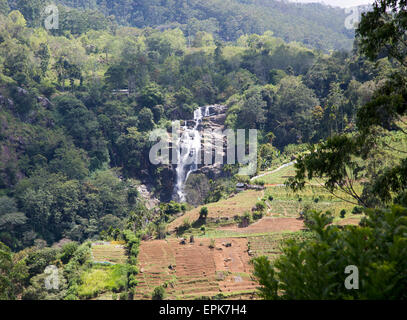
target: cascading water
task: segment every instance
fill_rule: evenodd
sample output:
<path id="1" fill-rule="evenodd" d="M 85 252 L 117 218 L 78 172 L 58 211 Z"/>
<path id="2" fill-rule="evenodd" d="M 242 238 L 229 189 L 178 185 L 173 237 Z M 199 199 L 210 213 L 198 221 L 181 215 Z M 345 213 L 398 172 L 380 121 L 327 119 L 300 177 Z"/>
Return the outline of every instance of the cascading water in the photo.
<path id="1" fill-rule="evenodd" d="M 179 162 L 176 169 L 176 183 L 174 191 L 174 197 L 180 202 L 185 202 L 186 198 L 184 190 L 185 183 L 191 173 L 198 170 L 198 166 L 201 162 L 201 135 L 198 129 L 203 118 L 210 116 L 210 106 L 202 107 L 194 111 L 194 127 L 189 129 L 186 120 L 180 137 L 177 142 L 177 149 L 176 147 L 177 157 Z"/>

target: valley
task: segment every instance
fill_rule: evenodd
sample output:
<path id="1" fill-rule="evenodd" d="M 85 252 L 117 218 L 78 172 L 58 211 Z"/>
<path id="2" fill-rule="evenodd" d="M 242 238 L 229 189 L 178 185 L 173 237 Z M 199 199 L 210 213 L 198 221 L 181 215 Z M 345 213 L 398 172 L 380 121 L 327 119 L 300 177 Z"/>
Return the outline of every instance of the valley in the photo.
<path id="1" fill-rule="evenodd" d="M 264 191 L 256 191 L 250 190 L 239 193 L 230 198 L 206 206 L 209 212 L 204 233 L 199 224 L 199 211 L 202 206 L 186 212 L 168 225 L 168 235 L 165 240 L 154 240 L 142 241 L 139 248 L 138 265 L 140 271 L 136 278 L 138 282 L 135 292 L 134 299 L 151 299 L 151 294 L 156 287 L 163 286 L 166 293 L 166 299 L 174 300 L 195 299 L 259 299 L 257 292 L 258 285 L 252 276 L 253 268 L 251 260 L 256 257 L 264 255 L 274 259 L 281 254 L 281 247 L 287 239 L 305 240 L 313 236 L 306 229 L 303 221 L 299 217 L 299 213 L 302 207 L 294 196 L 289 197 L 287 191 L 284 187 L 269 187 Z M 278 198 L 270 202 L 266 216 L 244 228 L 238 227 L 233 217 L 242 216 L 246 212 L 251 210 L 259 200 L 266 194 L 280 194 L 286 192 L 284 202 L 279 202 Z M 278 180 L 282 174 L 288 175 L 292 174 L 291 165 L 284 166 L 281 169 L 268 174 L 271 182 Z M 334 223 L 342 225 L 358 224 L 361 216 L 349 214 L 346 219 L 336 218 Z M 182 225 L 186 220 L 191 221 L 191 228 L 181 234 L 177 234 L 176 229 Z M 100 297 L 107 299 L 111 298 L 112 293 L 103 292 Z M 106 251 L 107 262 L 116 255 L 112 245 L 111 258 Z M 320 206 L 329 206 L 333 202 L 327 201 Z M 344 203 L 337 203 L 338 208 L 343 207 Z M 315 196 L 321 192 L 315 190 Z M 194 242 L 189 242 L 192 236 Z"/>
<path id="2" fill-rule="evenodd" d="M 407 6 L 406 0 L 376 1 L 374 5 L 346 10 L 317 3 L 263 0 L 0 0 L 0 300 L 132 300 L 132 308 L 140 300 L 405 300 L 407 283 Z"/>

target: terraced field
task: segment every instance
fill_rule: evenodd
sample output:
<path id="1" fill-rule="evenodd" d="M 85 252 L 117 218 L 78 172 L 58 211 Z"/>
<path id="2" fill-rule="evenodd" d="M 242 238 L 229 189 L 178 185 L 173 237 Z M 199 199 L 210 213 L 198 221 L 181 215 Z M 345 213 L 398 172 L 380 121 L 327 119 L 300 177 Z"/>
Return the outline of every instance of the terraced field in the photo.
<path id="1" fill-rule="evenodd" d="M 319 211 L 330 211 L 338 219 L 340 215 L 340 212 L 344 209 L 346 212 L 346 218 L 360 218 L 361 216 L 354 215 L 351 213 L 355 205 L 349 202 L 355 201 L 349 196 L 343 193 L 337 192 L 338 195 L 343 199 L 350 201 L 348 202 L 335 197 L 321 186 L 309 185 L 302 190 L 296 193 L 284 187 L 275 186 L 273 187 L 268 187 L 265 192 L 266 196 L 272 196 L 274 200 L 270 202 L 270 212 L 272 216 L 285 217 L 299 217 L 299 213 L 305 209 L 309 209 Z M 360 191 L 361 185 L 355 185 L 356 191 Z"/>
<path id="2" fill-rule="evenodd" d="M 238 194 L 225 200 L 222 200 L 218 202 L 205 205 L 208 209 L 209 213 L 208 218 L 209 221 L 213 221 L 219 219 L 225 218 L 231 220 L 235 215 L 241 216 L 247 211 L 251 211 L 251 210 L 259 200 L 263 197 L 264 193 L 263 191 L 249 190 Z M 184 215 L 177 218 L 169 225 L 168 230 L 172 232 L 178 227 L 183 224 L 184 221 L 187 220 L 191 223 L 199 219 L 199 212 L 202 206 L 194 209 L 188 212 Z"/>
<path id="3" fill-rule="evenodd" d="M 289 239 L 293 239 L 298 241 L 302 241 L 308 239 L 313 236 L 310 233 L 301 231 L 300 232 L 288 233 L 278 233 L 260 236 L 248 237 L 248 247 L 252 255 L 256 257 L 261 256 L 266 256 L 273 260 L 279 256 L 282 251 L 281 249 L 285 241 Z"/>
<path id="4" fill-rule="evenodd" d="M 196 243 L 181 244 L 176 239 L 141 242 L 139 261 L 141 272 L 138 276 L 139 284 L 137 288 L 135 299 L 150 299 L 153 289 L 160 285 L 164 285 L 168 299 L 192 299 L 204 297 L 211 297 L 221 294 L 225 296 L 233 295 L 254 294 L 257 284 L 249 278 L 253 268 L 249 263 L 250 257 L 247 251 L 248 246 L 246 238 L 237 238 L 229 239 L 215 239 L 214 248 L 210 248 L 211 239 L 197 239 Z"/>
<path id="5" fill-rule="evenodd" d="M 122 264 L 126 263 L 127 257 L 125 251 L 124 245 L 122 244 L 104 242 L 92 243 L 92 249 L 93 261 L 99 263 L 118 264 Z"/>
<path id="6" fill-rule="evenodd" d="M 195 235 L 195 243 L 181 244 L 174 231 L 187 220 L 191 224 L 198 220 L 201 207 L 196 208 L 177 218 L 167 226 L 171 234 L 166 240 L 141 241 L 138 257 L 140 272 L 137 276 L 138 283 L 134 299 L 151 299 L 152 292 L 158 286 L 164 286 L 166 293 L 166 299 L 195 299 L 206 298 L 255 299 L 257 283 L 251 278 L 252 270 L 251 259 L 264 254 L 273 260 L 281 254 L 281 245 L 288 239 L 303 240 L 310 237 L 310 233 L 304 231 L 304 223 L 299 218 L 299 213 L 306 209 L 325 211 L 330 210 L 335 216 L 334 224 L 358 224 L 361 216 L 351 214 L 353 205 L 336 198 L 316 184 L 310 184 L 299 193 L 294 193 L 280 185 L 294 172 L 291 166 L 261 178 L 270 184 L 265 191 L 244 191 L 225 200 L 206 205 L 209 212 L 205 229 L 201 230 L 199 225 L 192 226 L 184 235 L 188 240 L 190 235 Z M 126 262 L 125 249 L 118 244 L 100 243 L 92 246 L 94 261 L 116 264 Z M 256 203 L 266 195 L 268 209 L 265 217 L 245 228 L 239 228 L 233 218 L 252 210 Z M 340 219 L 339 213 L 342 209 L 346 209 L 346 219 Z M 111 294 L 104 292 L 102 298 L 109 299 Z"/>
<path id="7" fill-rule="evenodd" d="M 250 225 L 246 228 L 240 228 L 236 226 L 231 226 L 233 227 L 228 226 L 219 228 L 219 230 L 232 231 L 241 234 L 247 234 L 266 233 L 271 232 L 292 231 L 290 232 L 298 231 L 304 228 L 304 224 L 303 221 L 295 218 L 278 218 L 266 217 Z"/>

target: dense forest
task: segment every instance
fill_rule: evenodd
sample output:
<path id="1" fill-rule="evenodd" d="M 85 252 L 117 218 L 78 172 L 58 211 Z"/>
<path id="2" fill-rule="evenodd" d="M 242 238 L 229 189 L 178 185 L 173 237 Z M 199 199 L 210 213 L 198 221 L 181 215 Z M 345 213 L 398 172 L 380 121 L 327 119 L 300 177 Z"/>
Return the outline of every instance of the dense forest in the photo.
<path id="1" fill-rule="evenodd" d="M 78 34 L 91 30 L 99 30 L 105 28 L 113 23 L 140 28 L 152 27 L 156 29 L 163 30 L 178 28 L 182 30 L 187 37 L 188 42 L 192 40 L 198 32 L 209 32 L 217 39 L 228 41 L 235 41 L 241 36 L 247 34 L 262 34 L 270 29 L 277 36 L 287 42 L 296 41 L 317 49 L 325 51 L 336 49 L 351 49 L 354 32 L 345 28 L 344 21 L 348 15 L 343 9 L 327 7 L 319 4 L 295 4 L 284 1 L 274 0 L 230 0 L 226 1 L 214 0 L 195 0 L 191 1 L 179 0 L 141 0 L 137 1 L 121 0 L 117 1 L 95 0 L 54 1 L 67 7 L 61 7 L 62 26 L 57 33 L 63 34 L 68 31 L 73 34 Z M 27 20 L 29 26 L 41 26 L 41 8 L 50 1 L 46 0 L 26 1 L 13 0 L 9 2 L 11 9 L 19 9 Z"/>
<path id="2" fill-rule="evenodd" d="M 258 171 L 267 169 L 278 156 L 294 149 L 304 151 L 309 143 L 309 152 L 296 163 L 297 175 L 289 184 L 294 189 L 302 189 L 305 178 L 328 177 L 326 187 L 333 192 L 339 187 L 353 196 L 358 205 L 377 209 L 387 207 L 393 202 L 406 206 L 406 161 L 400 163 L 383 151 L 392 131 L 399 140 L 406 131 L 400 123 L 406 111 L 405 52 L 405 36 L 379 39 L 372 26 L 376 22 L 372 13 L 359 28 L 357 37 L 344 27 L 345 11 L 315 4 L 300 5 L 277 1 L 248 0 L 172 1 L 59 1 L 60 29 L 48 31 L 42 27 L 44 0 L 0 0 L 0 234 L 1 270 L 12 269 L 1 288 L 0 298 L 11 299 L 22 295 L 27 299 L 41 299 L 45 297 L 39 286 L 44 269 L 50 261 L 58 260 L 64 267 L 66 279 L 63 289 L 51 299 L 77 298 L 75 289 L 83 262 L 90 253 L 86 240 L 119 236 L 127 242 L 130 258 L 126 269 L 118 270 L 120 287 L 134 287 L 135 262 L 130 257 L 137 252 L 138 236 L 150 222 L 158 229 L 171 215 L 187 210 L 188 204 L 171 203 L 173 176 L 169 166 L 152 166 L 148 157 L 152 143 L 148 138 L 151 131 L 157 128 L 169 129 L 173 120 L 191 119 L 196 108 L 204 105 L 220 103 L 228 107 L 225 125 L 231 129 L 259 129 L 259 151 Z M 214 181 L 205 202 L 217 201 L 229 193 L 227 181 L 236 182 L 238 166 L 231 166 L 226 180 Z M 154 195 L 163 201 L 158 211 L 148 209 L 136 188 L 141 182 L 152 185 Z M 332 245 L 333 235 L 323 233 L 321 225 L 327 222 L 313 212 L 314 226 L 322 240 Z M 348 182 L 361 177 L 366 181 L 362 195 L 356 194 Z M 280 283 L 266 283 L 265 298 L 276 298 Z M 266 261 L 258 261 L 257 276 L 271 268 Z M 292 266 L 293 261 L 281 260 L 277 267 L 283 270 Z M 406 212 L 394 209 L 385 216 L 389 219 Z M 308 298 L 313 296 L 292 293 L 286 295 L 291 298 Z M 401 271 L 398 259 L 392 267 Z M 395 47 L 385 47 L 386 41 L 391 41 Z M 298 253 L 286 251 L 292 259 Z M 393 23 L 405 31 L 405 20 L 403 25 Z M 385 253 L 377 253 L 379 261 Z"/>

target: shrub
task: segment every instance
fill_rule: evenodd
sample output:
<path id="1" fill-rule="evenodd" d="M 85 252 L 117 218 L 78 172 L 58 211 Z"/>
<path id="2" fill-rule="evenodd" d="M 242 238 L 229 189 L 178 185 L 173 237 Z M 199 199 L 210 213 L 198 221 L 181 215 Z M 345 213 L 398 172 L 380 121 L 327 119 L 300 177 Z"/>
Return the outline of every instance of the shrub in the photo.
<path id="1" fill-rule="evenodd" d="M 244 183 L 250 183 L 250 177 L 245 175 L 235 175 L 235 177 L 237 181 L 237 182 Z"/>
<path id="2" fill-rule="evenodd" d="M 159 286 L 155 288 L 152 294 L 152 300 L 164 300 L 165 296 L 165 290 L 163 286 Z"/>
<path id="3" fill-rule="evenodd" d="M 126 241 L 126 246 L 129 259 L 128 263 L 132 265 L 136 265 L 137 263 L 137 258 L 139 251 L 140 240 L 140 236 L 137 235 L 133 232 L 129 230 L 124 230 L 123 233 L 124 240 Z"/>
<path id="4" fill-rule="evenodd" d="M 240 222 L 239 226 L 245 228 L 243 227 L 247 227 L 253 222 L 252 218 L 252 215 L 248 212 L 244 212 L 246 213 L 240 218 Z"/>
<path id="5" fill-rule="evenodd" d="M 69 261 L 71 259 L 78 248 L 79 246 L 79 244 L 75 242 L 69 242 L 62 247 L 62 252 L 60 258 L 63 264 L 67 264 Z"/>
<path id="6" fill-rule="evenodd" d="M 128 294 L 127 292 L 122 292 L 119 297 L 120 300 L 127 300 L 129 299 Z"/>
<path id="7" fill-rule="evenodd" d="M 361 214 L 363 212 L 363 208 L 358 206 L 355 206 L 352 211 L 352 214 Z"/>
<path id="8" fill-rule="evenodd" d="M 226 298 L 226 296 L 222 293 L 220 293 L 218 294 L 214 296 L 213 295 L 213 300 L 222 300 Z"/>
<path id="9" fill-rule="evenodd" d="M 344 217 L 345 219 L 346 211 L 344 208 L 342 211 L 341 209 L 340 216 L 343 220 Z"/>
<path id="10" fill-rule="evenodd" d="M 206 220 L 208 215 L 208 208 L 206 207 L 202 207 L 199 214 L 199 219 L 204 220 Z"/>
<path id="11" fill-rule="evenodd" d="M 257 211 L 255 212 L 254 212 L 252 216 L 253 218 L 253 220 L 258 220 L 264 217 L 262 216 L 265 215 L 261 212 Z"/>
<path id="12" fill-rule="evenodd" d="M 256 203 L 256 211 L 263 213 L 266 209 L 266 203 L 265 205 L 264 201 L 260 201 Z"/>
<path id="13" fill-rule="evenodd" d="M 265 181 L 263 180 L 255 180 L 254 183 L 256 185 L 264 186 L 265 185 Z"/>

